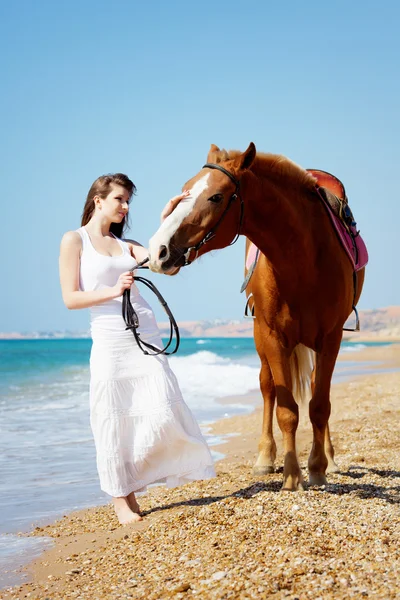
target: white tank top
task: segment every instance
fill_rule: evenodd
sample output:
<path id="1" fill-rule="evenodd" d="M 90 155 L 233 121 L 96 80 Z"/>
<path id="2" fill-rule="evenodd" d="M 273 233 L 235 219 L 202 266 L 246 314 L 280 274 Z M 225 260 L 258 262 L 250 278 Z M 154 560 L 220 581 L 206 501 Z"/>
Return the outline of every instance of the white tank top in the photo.
<path id="1" fill-rule="evenodd" d="M 100 290 L 109 287 L 113 287 L 117 282 L 119 276 L 123 273 L 134 268 L 138 262 L 132 257 L 127 243 L 115 237 L 121 248 L 121 255 L 115 256 L 106 256 L 96 251 L 85 228 L 86 227 L 82 227 L 77 230 L 82 240 L 82 252 L 80 260 L 80 291 L 89 291 Z M 90 308 L 91 321 L 98 317 L 116 315 L 122 319 L 122 296 L 120 296 Z M 131 288 L 131 297 L 140 294 L 138 289 L 134 283 Z"/>

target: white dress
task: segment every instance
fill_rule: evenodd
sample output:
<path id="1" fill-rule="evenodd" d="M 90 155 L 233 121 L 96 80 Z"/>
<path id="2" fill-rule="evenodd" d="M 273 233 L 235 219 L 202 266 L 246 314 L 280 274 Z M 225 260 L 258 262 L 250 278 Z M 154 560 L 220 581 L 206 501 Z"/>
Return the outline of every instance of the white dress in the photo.
<path id="1" fill-rule="evenodd" d="M 151 356 L 143 354 L 135 342 L 132 332 L 126 329 L 122 314 L 122 296 L 91 308 L 91 334 L 93 342 L 90 359 L 90 419 L 96 447 L 98 473 L 102 490 L 114 497 L 126 496 L 132 492 L 144 491 L 147 485 L 164 481 L 169 488 L 194 480 L 211 478 L 215 476 L 212 457 L 197 423 L 182 397 L 177 380 L 165 355 Z M 114 257 L 102 255 L 95 250 L 85 227 L 77 230 L 81 237 L 83 246 L 80 265 L 80 289 L 84 291 L 101 289 L 115 285 L 120 274 L 133 268 L 136 264 L 126 243 L 118 239 L 122 254 Z M 140 294 L 134 283 L 131 289 L 131 302 L 139 317 L 141 338 L 152 344 L 161 347 L 162 342 L 152 309 Z"/>

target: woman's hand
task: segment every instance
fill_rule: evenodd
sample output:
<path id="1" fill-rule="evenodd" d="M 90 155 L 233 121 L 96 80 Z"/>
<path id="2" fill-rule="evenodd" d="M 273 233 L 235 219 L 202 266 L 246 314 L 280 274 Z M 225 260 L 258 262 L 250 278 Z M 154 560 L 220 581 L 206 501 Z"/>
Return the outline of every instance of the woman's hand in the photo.
<path id="1" fill-rule="evenodd" d="M 123 295 L 124 291 L 132 286 L 133 282 L 133 274 L 130 270 L 126 272 L 122 273 L 119 277 L 116 285 L 112 288 L 115 292 L 115 298 L 120 296 Z"/>
<path id="2" fill-rule="evenodd" d="M 180 202 L 185 198 L 189 197 L 190 195 L 190 191 L 188 190 L 184 190 L 184 192 L 174 197 L 170 200 L 169 201 L 164 208 L 161 214 L 161 222 L 163 222 L 173 211 Z"/>

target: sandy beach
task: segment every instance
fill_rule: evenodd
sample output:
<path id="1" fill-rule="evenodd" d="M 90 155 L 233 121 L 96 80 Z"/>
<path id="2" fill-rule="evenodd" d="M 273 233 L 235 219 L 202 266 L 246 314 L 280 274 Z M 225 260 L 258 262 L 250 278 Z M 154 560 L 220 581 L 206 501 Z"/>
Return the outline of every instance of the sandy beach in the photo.
<path id="1" fill-rule="evenodd" d="M 27 568 L 32 583 L 0 592 L 2 599 L 57 599 L 159 598 L 313 598 L 400 598 L 398 575 L 400 568 L 400 441 L 399 437 L 400 395 L 400 344 L 381 348 L 371 348 L 341 356 L 341 360 L 368 362 L 364 375 L 333 385 L 331 431 L 340 473 L 328 475 L 328 485 L 322 488 L 309 488 L 300 493 L 280 493 L 282 474 L 282 450 L 280 430 L 275 422 L 274 429 L 278 449 L 277 472 L 264 477 L 253 477 L 251 469 L 256 457 L 261 424 L 261 397 L 258 391 L 243 397 L 225 398 L 223 403 L 248 403 L 256 408 L 250 415 L 228 418 L 213 424 L 213 433 L 227 440 L 217 448 L 225 457 L 217 463 L 217 478 L 171 490 L 156 487 L 139 499 L 145 520 L 141 523 L 120 528 L 110 505 L 70 514 L 50 526 L 36 528 L 32 535 L 54 537 L 54 546 Z M 305 479 L 307 461 L 312 439 L 307 407 L 302 406 L 297 448 Z"/>

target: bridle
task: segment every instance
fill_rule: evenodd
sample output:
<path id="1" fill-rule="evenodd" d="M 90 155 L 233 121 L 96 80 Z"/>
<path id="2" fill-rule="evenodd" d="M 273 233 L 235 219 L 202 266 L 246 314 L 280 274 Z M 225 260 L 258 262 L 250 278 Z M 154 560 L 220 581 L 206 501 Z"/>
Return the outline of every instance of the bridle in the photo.
<path id="1" fill-rule="evenodd" d="M 241 233 L 244 214 L 244 204 L 243 199 L 240 193 L 240 181 L 230 172 L 223 167 L 219 165 L 211 163 L 206 163 L 203 168 L 215 169 L 220 171 L 229 177 L 231 181 L 235 184 L 235 191 L 231 196 L 226 207 L 221 216 L 215 225 L 204 237 L 198 244 L 187 249 L 183 256 L 184 256 L 185 261 L 182 266 L 188 266 L 197 258 L 199 249 L 205 244 L 214 238 L 217 230 L 234 201 L 238 198 L 240 199 L 240 215 L 238 229 L 233 241 L 228 245 L 230 246 L 236 243 Z M 190 256 L 194 250 L 195 254 L 191 259 Z"/>

